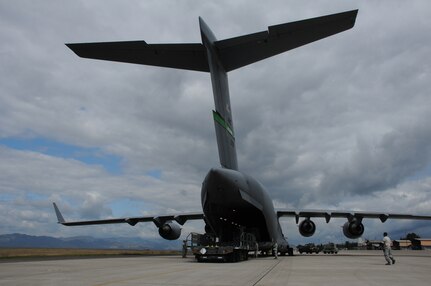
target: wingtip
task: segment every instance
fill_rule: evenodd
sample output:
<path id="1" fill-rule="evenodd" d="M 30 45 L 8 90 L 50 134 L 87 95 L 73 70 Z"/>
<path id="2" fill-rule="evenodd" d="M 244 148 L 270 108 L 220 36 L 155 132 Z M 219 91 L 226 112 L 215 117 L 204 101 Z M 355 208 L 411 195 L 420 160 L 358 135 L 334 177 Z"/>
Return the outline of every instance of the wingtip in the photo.
<path id="1" fill-rule="evenodd" d="M 353 18 L 353 26 L 355 24 L 359 10 L 360 9 L 358 9 L 350 11 L 352 12 L 354 20 Z"/>
<path id="2" fill-rule="evenodd" d="M 65 43 L 66 46 L 78 56 L 81 57 L 78 52 L 76 48 L 77 45 L 72 43 Z"/>
<path id="3" fill-rule="evenodd" d="M 62 215 L 60 211 L 55 202 L 53 202 L 53 206 L 57 217 L 58 223 L 63 224 L 65 223 L 64 217 Z"/>
<path id="4" fill-rule="evenodd" d="M 201 27 L 205 26 L 206 28 L 208 26 L 204 20 L 201 16 L 198 17 L 199 21 L 199 26 Z"/>

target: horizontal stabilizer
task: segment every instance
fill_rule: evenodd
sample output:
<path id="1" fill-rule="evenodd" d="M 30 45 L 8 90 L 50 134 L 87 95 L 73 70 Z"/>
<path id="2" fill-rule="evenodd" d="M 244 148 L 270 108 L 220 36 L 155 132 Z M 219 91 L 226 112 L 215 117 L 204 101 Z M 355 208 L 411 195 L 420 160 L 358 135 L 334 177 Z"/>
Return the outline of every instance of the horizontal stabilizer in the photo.
<path id="1" fill-rule="evenodd" d="M 354 26 L 358 10 L 340 13 L 294 22 L 271 26 L 265 31 L 214 42 L 219 58 L 226 72 L 233 70 L 284 52 L 349 29 Z M 209 72 L 209 67 L 205 47 L 200 43 L 168 44 L 148 44 L 144 41 L 125 41 L 121 42 L 109 42 L 65 44 L 80 57 L 103 60 L 173 68 Z"/>
<path id="2" fill-rule="evenodd" d="M 347 30 L 354 26 L 358 10 L 351 11 L 325 16 L 294 22 L 287 23 L 268 27 L 268 31 L 265 31 L 215 42 L 215 45 L 219 52 L 219 57 L 226 71 L 230 71 L 264 59 L 307 44 Z"/>
<path id="3" fill-rule="evenodd" d="M 209 72 L 209 69 L 204 47 L 201 43 L 192 44 L 148 44 L 144 41 L 127 41 L 123 42 L 110 42 L 65 44 L 80 57 L 103 60 L 165 67 L 198 71 Z"/>

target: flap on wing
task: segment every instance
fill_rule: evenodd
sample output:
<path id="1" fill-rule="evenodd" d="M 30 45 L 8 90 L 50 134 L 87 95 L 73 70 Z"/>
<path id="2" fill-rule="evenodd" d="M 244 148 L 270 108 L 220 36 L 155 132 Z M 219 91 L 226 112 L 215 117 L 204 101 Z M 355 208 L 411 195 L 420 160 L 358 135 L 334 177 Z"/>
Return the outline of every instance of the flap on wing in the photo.
<path id="1" fill-rule="evenodd" d="M 349 219 L 356 218 L 361 219 L 365 218 L 380 219 L 382 223 L 389 219 L 400 219 L 423 220 L 431 220 L 431 216 L 420 215 L 402 214 L 375 212 L 349 211 L 322 210 L 277 210 L 277 217 L 279 218 L 285 216 L 291 217 L 295 217 L 297 224 L 300 217 L 306 218 L 319 217 L 325 218 L 327 223 L 332 218 L 345 218 Z"/>
<path id="2" fill-rule="evenodd" d="M 215 42 L 216 47 L 218 48 L 221 61 L 227 72 L 261 60 L 284 52 L 321 39 L 349 29 L 354 26 L 358 10 L 354 10 L 346 12 L 325 16 L 268 27 L 268 31 L 265 31 Z"/>
<path id="3" fill-rule="evenodd" d="M 65 220 L 55 202 L 53 204 L 57 217 L 59 223 L 66 226 L 94 225 L 102 224 L 106 224 L 127 223 L 132 226 L 136 225 L 139 222 L 153 222 L 158 227 L 159 227 L 168 221 L 173 220 L 177 221 L 178 223 L 182 225 L 188 220 L 200 220 L 204 218 L 203 213 L 187 213 L 175 215 L 155 216 L 139 217 L 119 218 L 96 220 L 80 221 L 76 221 L 70 222 Z"/>
<path id="4" fill-rule="evenodd" d="M 123 42 L 113 42 L 87 43 L 65 44 L 79 56 L 85 58 L 122 62 L 165 67 L 191 70 L 208 72 L 209 70 L 205 49 L 202 44 L 198 43 L 182 44 L 148 44 L 144 41 L 127 41 Z"/>

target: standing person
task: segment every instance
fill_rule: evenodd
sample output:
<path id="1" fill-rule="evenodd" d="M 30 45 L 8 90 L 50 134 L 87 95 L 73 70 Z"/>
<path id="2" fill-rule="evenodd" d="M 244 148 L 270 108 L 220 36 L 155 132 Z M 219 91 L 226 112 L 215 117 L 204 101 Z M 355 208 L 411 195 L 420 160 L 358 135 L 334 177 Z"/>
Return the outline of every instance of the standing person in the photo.
<path id="1" fill-rule="evenodd" d="M 186 258 L 187 256 L 187 240 L 183 240 L 182 255 L 183 258 Z"/>
<path id="2" fill-rule="evenodd" d="M 383 235 L 383 246 L 384 256 L 387 262 L 386 265 L 391 265 L 391 260 L 393 265 L 394 263 L 395 265 L 395 260 L 392 254 L 391 250 L 392 242 L 387 233 L 388 232 L 384 232 Z"/>
<path id="3" fill-rule="evenodd" d="M 273 249 L 274 259 L 278 259 L 278 245 L 276 241 L 273 246 Z"/>

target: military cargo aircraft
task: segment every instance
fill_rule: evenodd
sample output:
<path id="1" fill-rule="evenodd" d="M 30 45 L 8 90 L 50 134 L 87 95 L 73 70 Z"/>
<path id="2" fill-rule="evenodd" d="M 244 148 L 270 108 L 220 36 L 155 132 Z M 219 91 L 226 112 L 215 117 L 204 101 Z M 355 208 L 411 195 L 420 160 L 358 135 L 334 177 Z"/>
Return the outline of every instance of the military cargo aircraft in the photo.
<path id="1" fill-rule="evenodd" d="M 217 238 L 220 243 L 230 243 L 243 231 L 253 234 L 261 251 L 270 250 L 276 242 L 281 254 L 289 253 L 289 246 L 279 223 L 279 218 L 285 216 L 295 217 L 301 235 L 308 237 L 314 234 L 316 227 L 311 218 L 318 217 L 325 218 L 327 223 L 332 218 L 347 218 L 342 230 L 345 236 L 352 239 L 360 237 L 364 231 L 362 220 L 366 218 L 379 219 L 384 222 L 388 219 L 421 219 L 430 220 L 431 216 L 350 211 L 314 210 L 275 210 L 272 200 L 267 190 L 255 179 L 239 170 L 236 152 L 235 136 L 228 84 L 228 72 L 267 58 L 347 30 L 354 26 L 358 10 L 346 12 L 272 26 L 264 31 L 218 41 L 203 19 L 199 18 L 202 43 L 162 44 L 148 44 L 144 41 L 111 42 L 67 44 L 79 57 L 197 71 L 210 72 L 215 106 L 213 116 L 217 141 L 219 158 L 221 167 L 215 167 L 210 170 L 203 181 L 201 193 L 202 212 L 139 217 L 134 217 L 84 221 L 65 221 L 55 202 L 54 207 L 59 223 L 66 226 L 73 226 L 120 223 L 127 223 L 133 226 L 140 222 L 153 222 L 158 229 L 160 236 L 169 240 L 179 239 L 181 232 L 181 227 L 187 220 L 204 220 L 206 233 Z"/>

